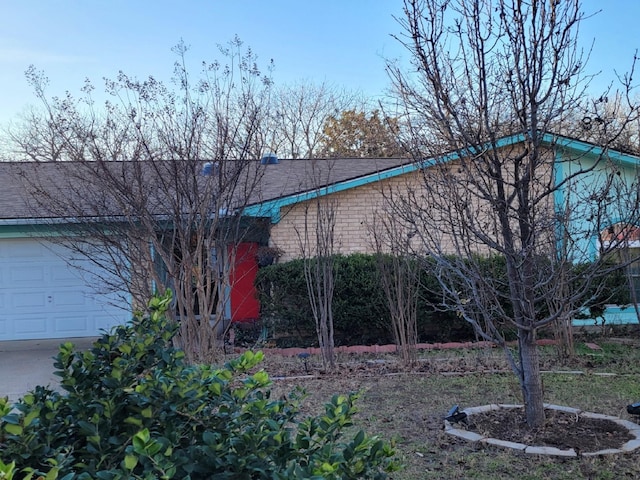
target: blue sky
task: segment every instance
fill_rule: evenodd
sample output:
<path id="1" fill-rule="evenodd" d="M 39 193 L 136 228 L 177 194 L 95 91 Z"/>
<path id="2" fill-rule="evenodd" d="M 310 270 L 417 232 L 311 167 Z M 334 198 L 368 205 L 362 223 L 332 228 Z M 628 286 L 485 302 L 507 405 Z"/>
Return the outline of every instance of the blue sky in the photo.
<path id="1" fill-rule="evenodd" d="M 87 76 L 100 88 L 103 77 L 115 77 L 119 70 L 138 77 L 155 76 L 168 79 L 175 57 L 170 48 L 182 39 L 192 47 L 188 57 L 195 61 L 217 59 L 216 45 L 227 41 L 237 35 L 258 55 L 260 65 L 266 65 L 272 58 L 275 63 L 274 79 L 278 83 L 291 83 L 307 80 L 326 82 L 375 96 L 383 94 L 388 82 L 384 68 L 384 58 L 404 57 L 404 51 L 390 35 L 400 30 L 392 15 L 402 15 L 401 0 L 153 0 L 0 0 L 0 124 L 13 119 L 34 99 L 23 73 L 32 63 L 50 78 L 50 93 L 60 95 L 66 90 L 77 93 Z M 589 67 L 590 72 L 603 71 L 596 86 L 605 85 L 613 76 L 613 70 L 627 71 L 636 48 L 640 48 L 640 34 L 637 26 L 640 15 L 640 3 L 636 0 L 584 0 L 583 9 L 587 12 L 603 11 L 584 23 L 580 34 L 586 46 L 595 38 L 596 43 Z"/>

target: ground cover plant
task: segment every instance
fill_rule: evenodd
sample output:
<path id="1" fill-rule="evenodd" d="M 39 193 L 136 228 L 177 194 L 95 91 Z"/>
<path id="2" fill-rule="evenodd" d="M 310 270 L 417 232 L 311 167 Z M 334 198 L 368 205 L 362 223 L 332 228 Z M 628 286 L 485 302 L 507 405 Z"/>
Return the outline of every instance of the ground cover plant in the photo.
<path id="1" fill-rule="evenodd" d="M 351 426 L 357 394 L 332 395 L 324 410 L 312 416 L 300 415 L 299 404 L 305 396 L 298 389 L 272 398 L 268 373 L 258 367 L 263 354 L 249 352 L 233 357 L 222 367 L 186 364 L 184 352 L 172 347 L 172 338 L 177 328 L 164 316 L 172 298 L 170 294 L 151 300 L 151 314 L 137 316 L 130 325 L 121 326 L 99 338 L 90 350 L 78 353 L 69 342 L 61 346 L 55 362 L 62 392 L 38 386 L 13 406 L 5 399 L 0 402 L 0 478 L 11 478 L 82 479 L 193 479 L 226 478 L 239 479 L 316 478 L 321 479 L 384 478 L 394 467 L 390 445 Z"/>
<path id="2" fill-rule="evenodd" d="M 422 352 L 417 366 L 407 371 L 393 355 L 379 356 L 367 355 L 354 356 L 344 354 L 339 357 L 337 374 L 318 374 L 321 367 L 312 357 L 307 359 L 308 377 L 302 378 L 305 374 L 303 362 L 298 358 L 266 358 L 266 369 L 276 377 L 281 376 L 274 388 L 286 391 L 300 384 L 312 394 L 301 407 L 310 413 L 320 411 L 323 397 L 338 392 L 361 391 L 356 426 L 392 440 L 403 468 L 392 475 L 395 480 L 467 478 L 480 479 L 611 479 L 640 477 L 640 452 L 597 457 L 564 458 L 532 455 L 493 446 L 461 440 L 444 433 L 443 420 L 448 410 L 455 404 L 465 407 L 495 403 L 521 403 L 520 386 L 511 373 L 501 352 L 494 348 Z M 572 360 L 560 361 L 554 346 L 541 348 L 541 367 L 547 402 L 637 421 L 626 413 L 626 405 L 640 399 L 640 342 L 631 343 L 601 338 L 576 339 L 578 355 Z M 585 346 L 585 341 L 601 346 L 599 351 Z"/>

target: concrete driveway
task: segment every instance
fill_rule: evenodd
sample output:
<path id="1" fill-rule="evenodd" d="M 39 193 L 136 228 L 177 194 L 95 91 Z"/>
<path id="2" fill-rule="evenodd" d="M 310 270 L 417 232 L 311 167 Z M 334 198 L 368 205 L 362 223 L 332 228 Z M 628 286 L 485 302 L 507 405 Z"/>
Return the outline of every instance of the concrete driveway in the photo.
<path id="1" fill-rule="evenodd" d="M 79 338 L 36 340 L 6 341 L 0 342 L 0 397 L 8 396 L 11 402 L 15 402 L 26 393 L 39 385 L 55 388 L 58 384 L 59 377 L 54 375 L 53 358 L 58 352 L 58 346 L 68 341 L 72 342 L 78 350 L 83 350 L 91 347 L 96 338 Z"/>

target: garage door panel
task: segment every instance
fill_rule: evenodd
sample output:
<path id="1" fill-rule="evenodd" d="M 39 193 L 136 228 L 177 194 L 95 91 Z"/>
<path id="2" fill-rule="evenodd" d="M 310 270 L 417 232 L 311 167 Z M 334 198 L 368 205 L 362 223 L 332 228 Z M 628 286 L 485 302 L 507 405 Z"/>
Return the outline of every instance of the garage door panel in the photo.
<path id="1" fill-rule="evenodd" d="M 64 265 L 64 266 L 57 265 L 50 267 L 50 278 L 57 285 L 65 286 L 70 285 L 77 285 L 81 282 L 84 286 L 93 277 L 89 274 L 81 270 Z"/>
<path id="2" fill-rule="evenodd" d="M 45 293 L 41 292 L 32 292 L 21 290 L 23 291 L 14 291 L 11 295 L 11 305 L 14 309 L 23 311 L 21 312 L 29 311 L 36 309 L 41 312 L 46 305 L 46 301 L 47 297 Z"/>
<path id="3" fill-rule="evenodd" d="M 43 335 L 47 334 L 47 326 L 48 324 L 46 315 L 22 315 L 19 319 L 14 321 L 14 333 L 19 338 L 30 338 L 23 335 L 27 334 L 36 334 Z M 33 338 L 43 338 L 39 336 Z"/>
<path id="4" fill-rule="evenodd" d="M 63 334 L 69 336 L 76 336 L 76 334 L 89 330 L 93 330 L 90 320 L 86 315 L 66 315 L 64 316 L 57 316 L 53 318 L 54 333 L 59 334 Z"/>
<path id="5" fill-rule="evenodd" d="M 109 315 L 96 315 L 95 318 L 95 327 L 96 331 L 108 331 L 113 327 L 122 323 L 119 319 Z"/>
<path id="6" fill-rule="evenodd" d="M 92 306 L 93 302 L 86 292 L 70 291 L 53 291 L 51 295 L 52 303 L 54 307 L 85 306 Z"/>
<path id="7" fill-rule="evenodd" d="M 6 240 L 8 247 L 0 252 L 0 258 L 3 257 L 10 259 L 21 260 L 28 262 L 33 262 L 48 256 L 49 251 L 45 245 L 31 239 L 15 239 L 11 240 Z"/>
<path id="8" fill-rule="evenodd" d="M 34 282 L 42 282 L 46 279 L 45 268 L 40 265 L 32 265 L 18 264 L 9 269 L 8 274 L 8 281 L 13 283 L 16 285 L 26 284 L 30 285 Z"/>

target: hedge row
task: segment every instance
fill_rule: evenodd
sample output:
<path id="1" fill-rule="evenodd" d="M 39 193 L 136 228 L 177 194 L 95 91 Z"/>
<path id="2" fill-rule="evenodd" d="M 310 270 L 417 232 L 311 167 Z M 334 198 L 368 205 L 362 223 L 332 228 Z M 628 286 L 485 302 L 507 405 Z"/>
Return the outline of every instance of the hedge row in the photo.
<path id="1" fill-rule="evenodd" d="M 335 345 L 380 344 L 394 343 L 390 317 L 384 293 L 380 284 L 376 256 L 363 254 L 355 254 L 347 256 L 338 255 L 335 259 L 334 336 Z M 261 306 L 261 317 L 268 330 L 270 340 L 275 341 L 278 346 L 309 346 L 317 342 L 305 281 L 302 259 L 274 265 L 260 269 L 256 280 Z M 418 312 L 418 333 L 420 342 L 433 342 L 474 338 L 473 329 L 453 312 L 438 312 L 431 306 L 438 301 L 426 289 L 421 288 Z M 424 279 L 422 283 L 427 284 L 429 279 Z"/>
<path id="2" fill-rule="evenodd" d="M 335 261 L 334 329 L 336 345 L 379 344 L 393 343 L 390 315 L 379 278 L 377 259 L 376 255 L 354 254 L 347 256 L 337 255 Z M 281 346 L 310 346 L 316 343 L 313 317 L 307 293 L 302 259 L 269 266 L 259 269 L 256 284 L 261 304 L 261 316 L 270 340 Z M 475 335 L 470 325 L 452 311 L 442 312 L 437 309 L 442 297 L 437 281 L 430 269 L 425 267 L 421 269 L 418 312 L 418 342 L 435 342 L 473 340 Z M 589 300 L 584 304 L 596 315 L 601 314 L 605 303 L 628 304 L 628 290 L 625 276 L 620 271 L 603 278 L 586 296 Z M 482 259 L 482 268 L 490 275 L 505 279 L 499 282 L 507 288 L 505 260 L 496 256 Z M 504 333 L 509 336 L 508 326 L 504 326 Z M 575 269 L 584 269 L 586 265 L 577 265 Z M 508 312 L 510 306 L 506 304 L 502 307 Z"/>

